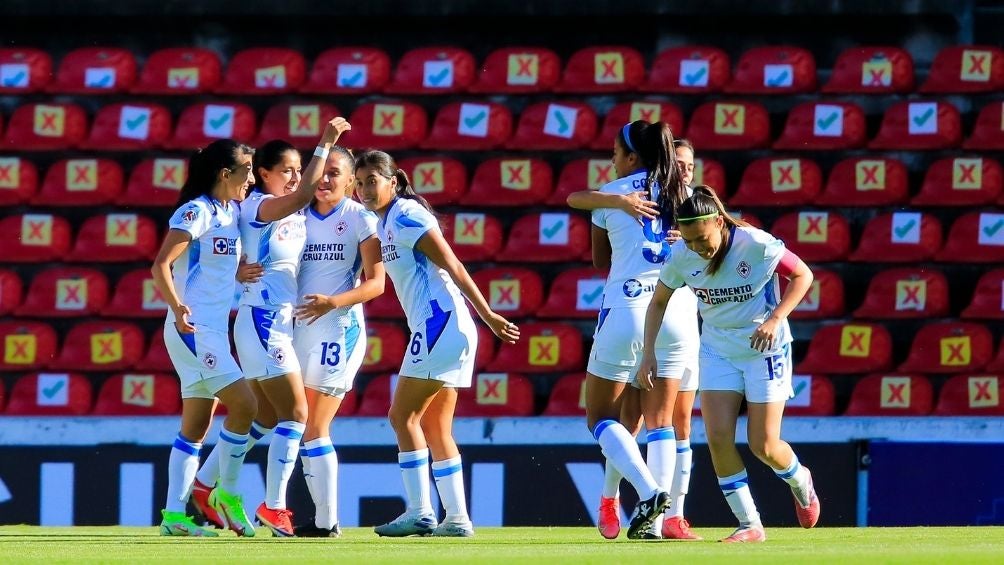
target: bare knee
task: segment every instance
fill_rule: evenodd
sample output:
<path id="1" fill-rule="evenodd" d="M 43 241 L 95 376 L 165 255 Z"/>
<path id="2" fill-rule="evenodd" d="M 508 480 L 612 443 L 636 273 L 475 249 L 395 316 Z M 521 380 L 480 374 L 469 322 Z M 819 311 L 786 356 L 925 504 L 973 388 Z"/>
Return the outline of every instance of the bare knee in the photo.
<path id="1" fill-rule="evenodd" d="M 399 433 L 406 431 L 413 427 L 417 427 L 420 423 L 420 419 L 417 414 L 412 412 L 398 409 L 392 406 L 388 413 L 388 419 L 393 429 Z"/>
<path id="2" fill-rule="evenodd" d="M 691 432 L 691 419 L 689 414 L 682 414 L 678 412 L 674 414 L 673 423 L 674 428 L 677 439 L 689 439 Z"/>
<path id="3" fill-rule="evenodd" d="M 258 412 L 258 404 L 256 399 L 249 389 L 243 394 L 236 394 L 229 398 L 226 406 L 228 415 L 226 419 L 238 424 L 242 424 L 246 423 L 249 426 L 256 416 Z"/>

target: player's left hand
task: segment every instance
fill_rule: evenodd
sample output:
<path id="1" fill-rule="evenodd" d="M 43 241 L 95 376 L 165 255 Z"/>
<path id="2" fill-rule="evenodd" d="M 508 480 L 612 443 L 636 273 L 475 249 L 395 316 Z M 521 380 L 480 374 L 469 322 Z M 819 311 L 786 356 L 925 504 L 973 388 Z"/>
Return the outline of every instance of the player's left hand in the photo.
<path id="1" fill-rule="evenodd" d="M 335 308 L 337 307 L 332 297 L 320 294 L 309 294 L 304 297 L 305 302 L 296 306 L 294 310 L 294 316 L 299 320 L 305 320 L 309 325 Z"/>
<path id="2" fill-rule="evenodd" d="M 680 231 L 673 229 L 668 229 L 666 233 L 665 241 L 671 245 L 680 239 L 682 236 Z"/>
<path id="3" fill-rule="evenodd" d="M 768 349 L 773 347 L 776 336 L 777 328 L 779 321 L 773 318 L 770 318 L 759 326 L 753 333 L 750 338 L 750 347 L 760 352 L 764 352 Z"/>
<path id="4" fill-rule="evenodd" d="M 642 360 L 639 364 L 635 379 L 637 384 L 642 391 L 650 391 L 654 389 L 654 384 L 652 376 L 656 370 L 657 363 L 653 355 L 649 354 L 643 354 Z"/>
<path id="5" fill-rule="evenodd" d="M 513 344 L 518 341 L 520 334 L 518 326 L 495 312 L 492 312 L 484 321 L 499 339 L 508 344 Z"/>
<path id="6" fill-rule="evenodd" d="M 264 273 L 264 267 L 259 263 L 247 263 L 247 255 L 242 255 L 238 267 L 236 274 L 236 280 L 241 283 L 254 283 L 261 279 Z"/>

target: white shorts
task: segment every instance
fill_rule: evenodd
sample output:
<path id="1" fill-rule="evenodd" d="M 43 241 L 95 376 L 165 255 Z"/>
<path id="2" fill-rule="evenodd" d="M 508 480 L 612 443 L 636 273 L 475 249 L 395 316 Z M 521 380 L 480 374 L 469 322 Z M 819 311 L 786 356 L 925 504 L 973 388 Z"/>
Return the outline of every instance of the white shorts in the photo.
<path id="1" fill-rule="evenodd" d="M 241 370 L 231 353 L 229 339 L 226 332 L 196 324 L 196 332 L 182 336 L 177 330 L 173 321 L 169 321 L 164 327 L 164 340 L 170 358 L 180 379 L 182 398 L 214 398 L 218 392 L 227 386 L 243 378 Z"/>
<path id="2" fill-rule="evenodd" d="M 786 344 L 777 355 L 745 357 L 738 359 L 727 359 L 703 346 L 700 351 L 701 391 L 734 391 L 744 395 L 748 402 L 765 403 L 784 401 L 794 396 L 791 383 L 792 377 L 792 364 L 790 344 Z"/>
<path id="3" fill-rule="evenodd" d="M 455 311 L 442 311 L 434 301 L 434 313 L 417 329 L 413 329 L 399 373 L 401 376 L 442 381 L 446 387 L 457 388 L 469 388 L 472 382 L 478 341 L 477 329 L 469 312 L 465 307 Z"/>
<path id="4" fill-rule="evenodd" d="M 644 348 L 644 322 L 646 308 L 612 308 L 601 310 L 586 371 L 598 377 L 619 382 L 635 382 L 635 370 Z M 665 323 L 656 344 L 657 378 L 681 379 L 681 390 L 697 390 L 699 339 L 675 340 L 665 337 L 668 333 Z"/>
<path id="5" fill-rule="evenodd" d="M 237 314 L 234 330 L 235 343 L 239 360 L 247 378 L 260 380 L 299 371 L 300 367 L 292 342 L 293 320 L 291 304 L 274 309 L 242 305 Z"/>
<path id="6" fill-rule="evenodd" d="M 365 325 L 360 311 L 354 309 L 345 314 L 336 316 L 330 312 L 310 324 L 297 320 L 293 332 L 293 345 L 297 358 L 300 362 L 304 386 L 330 396 L 341 397 L 353 387 L 354 380 L 364 360 L 367 343 Z"/>

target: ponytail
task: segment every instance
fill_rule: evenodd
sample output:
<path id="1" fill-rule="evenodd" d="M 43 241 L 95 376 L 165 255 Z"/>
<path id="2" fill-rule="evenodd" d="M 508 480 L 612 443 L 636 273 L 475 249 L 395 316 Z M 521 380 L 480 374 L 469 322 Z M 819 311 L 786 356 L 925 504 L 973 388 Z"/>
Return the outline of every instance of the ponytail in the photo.
<path id="1" fill-rule="evenodd" d="M 399 168 L 391 156 L 383 151 L 373 150 L 368 150 L 356 157 L 355 168 L 368 167 L 374 170 L 383 177 L 397 180 L 396 195 L 400 198 L 414 200 L 431 213 L 434 213 L 432 207 L 424 197 L 416 193 L 406 172 Z"/>
<path id="2" fill-rule="evenodd" d="M 177 207 L 185 204 L 201 196 L 210 194 L 216 185 L 219 172 L 223 169 L 233 169 L 237 164 L 237 157 L 242 154 L 253 155 L 255 149 L 230 139 L 221 139 L 213 142 L 204 148 L 196 150 L 190 157 L 187 178 L 180 191 Z"/>
<path id="3" fill-rule="evenodd" d="M 724 260 L 725 250 L 728 245 L 728 240 L 732 227 L 749 226 L 747 222 L 733 217 L 729 214 L 713 189 L 705 185 L 694 186 L 692 196 L 683 201 L 677 209 L 677 221 L 679 225 L 688 225 L 698 222 L 703 222 L 714 220 L 719 217 L 723 218 L 722 237 L 722 245 L 710 261 L 707 270 L 708 274 L 715 274 Z"/>
<path id="4" fill-rule="evenodd" d="M 672 132 L 668 124 L 664 122 L 649 123 L 643 120 L 638 120 L 624 126 L 619 134 L 622 147 L 637 154 L 641 163 L 647 171 L 646 187 L 651 196 L 654 187 L 659 186 L 657 201 L 664 228 L 676 225 L 676 209 L 688 196 L 676 158 Z"/>

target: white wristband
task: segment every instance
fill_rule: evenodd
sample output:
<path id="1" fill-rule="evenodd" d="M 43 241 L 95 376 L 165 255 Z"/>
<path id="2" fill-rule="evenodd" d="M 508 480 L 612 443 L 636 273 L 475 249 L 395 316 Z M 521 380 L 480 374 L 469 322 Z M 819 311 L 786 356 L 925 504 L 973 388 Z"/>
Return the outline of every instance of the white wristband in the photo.
<path id="1" fill-rule="evenodd" d="M 324 159 L 328 156 L 330 150 L 322 146 L 317 146 L 313 154 L 315 156 Z"/>

